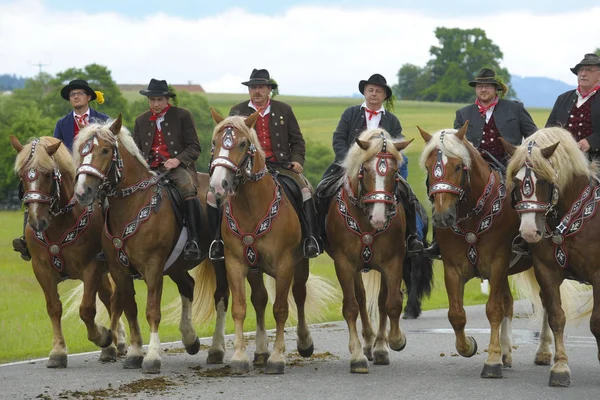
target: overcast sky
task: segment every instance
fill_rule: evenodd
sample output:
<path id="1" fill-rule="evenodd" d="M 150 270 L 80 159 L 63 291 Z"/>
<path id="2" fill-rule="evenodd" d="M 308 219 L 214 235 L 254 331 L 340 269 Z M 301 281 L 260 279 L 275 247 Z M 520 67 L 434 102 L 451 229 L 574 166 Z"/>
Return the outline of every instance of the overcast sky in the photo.
<path id="1" fill-rule="evenodd" d="M 345 96 L 358 92 L 358 82 L 376 72 L 384 75 L 390 84 L 395 83 L 398 70 L 405 62 L 423 66 L 430 58 L 429 47 L 438 44 L 433 32 L 436 27 L 482 28 L 504 53 L 503 64 L 513 75 L 550 77 L 575 85 L 576 79 L 569 69 L 582 59 L 583 55 L 600 47 L 600 4 L 596 1 L 580 0 L 572 5 L 544 0 L 523 1 L 507 0 L 501 2 L 381 0 L 372 2 L 354 0 L 302 1 L 159 1 L 151 0 L 80 2 L 76 5 L 71 0 L 0 0 L 0 72 L 32 77 L 38 70 L 37 63 L 49 64 L 42 68 L 50 73 L 94 63 L 106 65 L 118 83 L 146 83 L 152 78 L 165 79 L 172 83 L 200 83 L 208 92 L 245 92 L 240 82 L 246 80 L 253 68 L 267 68 L 280 85 L 280 93 L 292 95 Z"/>

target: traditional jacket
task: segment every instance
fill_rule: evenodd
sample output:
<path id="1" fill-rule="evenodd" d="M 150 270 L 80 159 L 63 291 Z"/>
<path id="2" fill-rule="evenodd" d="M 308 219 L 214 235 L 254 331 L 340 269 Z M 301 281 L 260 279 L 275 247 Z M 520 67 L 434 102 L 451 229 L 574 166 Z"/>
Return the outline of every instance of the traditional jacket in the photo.
<path id="1" fill-rule="evenodd" d="M 293 161 L 303 165 L 305 160 L 306 147 L 298 122 L 290 106 L 282 102 L 271 100 L 270 111 L 269 130 L 272 148 L 276 161 L 283 164 Z M 234 106 L 230 111 L 230 116 L 238 115 L 246 117 L 257 111 L 249 106 L 249 101 L 244 101 Z"/>
<path id="2" fill-rule="evenodd" d="M 188 169 L 192 171 L 196 171 L 196 162 L 201 151 L 193 116 L 188 110 L 181 108 L 172 106 L 165 115 L 162 124 L 161 122 L 162 133 L 171 156 L 180 160 L 181 164 Z M 136 117 L 133 138 L 145 158 L 149 159 L 156 130 L 156 122 L 150 120 L 152 113 L 150 110 Z"/>
<path id="3" fill-rule="evenodd" d="M 75 121 L 72 109 L 69 113 L 57 121 L 53 136 L 63 141 L 63 142 L 71 151 L 75 135 Z M 89 107 L 89 123 L 100 122 L 100 123 L 105 122 L 109 119 L 108 115 L 99 112 Z"/>
<path id="4" fill-rule="evenodd" d="M 495 124 L 501 137 L 508 142 L 516 146 L 520 145 L 523 138 L 527 137 L 538 130 L 530 115 L 521 102 L 508 100 L 500 99 L 494 108 L 493 113 Z M 482 139 L 485 123 L 485 119 L 480 113 L 477 104 L 471 104 L 456 111 L 456 117 L 454 121 L 454 129 L 460 129 L 466 121 L 469 121 L 466 137 L 475 147 L 479 147 Z"/>
<path id="5" fill-rule="evenodd" d="M 546 123 L 546 127 L 556 126 L 560 126 L 568 129 L 568 124 L 569 116 L 573 107 L 577 101 L 577 95 L 576 90 L 570 90 L 558 96 L 550 115 Z M 590 153 L 596 153 L 600 152 L 600 101 L 598 93 L 593 98 L 586 100 L 591 102 L 591 114 L 592 134 L 586 138 L 590 146 Z"/>

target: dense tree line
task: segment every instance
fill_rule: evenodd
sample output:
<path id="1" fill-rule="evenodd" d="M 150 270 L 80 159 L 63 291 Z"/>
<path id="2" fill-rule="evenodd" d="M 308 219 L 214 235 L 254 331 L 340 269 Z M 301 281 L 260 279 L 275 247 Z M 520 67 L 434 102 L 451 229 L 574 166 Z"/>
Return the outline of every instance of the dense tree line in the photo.
<path id="1" fill-rule="evenodd" d="M 0 91 L 12 91 L 12 90 L 24 87 L 26 79 L 21 77 L 17 77 L 16 75 L 12 74 L 13 75 L 7 74 L 2 74 L 0 77 Z"/>

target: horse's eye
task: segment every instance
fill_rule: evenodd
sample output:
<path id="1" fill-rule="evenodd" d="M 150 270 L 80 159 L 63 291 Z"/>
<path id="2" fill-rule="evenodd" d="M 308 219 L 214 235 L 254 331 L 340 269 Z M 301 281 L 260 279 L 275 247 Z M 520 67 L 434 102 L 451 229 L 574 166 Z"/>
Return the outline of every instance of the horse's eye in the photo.
<path id="1" fill-rule="evenodd" d="M 455 172 L 458 172 L 463 169 L 463 165 L 461 164 L 457 165 L 455 168 Z"/>
<path id="2" fill-rule="evenodd" d="M 106 148 L 102 150 L 102 155 L 105 155 L 109 153 L 109 149 Z"/>
<path id="3" fill-rule="evenodd" d="M 245 147 L 247 143 L 245 141 L 241 141 L 243 142 L 240 142 L 239 147 L 241 148 L 245 148 Z"/>

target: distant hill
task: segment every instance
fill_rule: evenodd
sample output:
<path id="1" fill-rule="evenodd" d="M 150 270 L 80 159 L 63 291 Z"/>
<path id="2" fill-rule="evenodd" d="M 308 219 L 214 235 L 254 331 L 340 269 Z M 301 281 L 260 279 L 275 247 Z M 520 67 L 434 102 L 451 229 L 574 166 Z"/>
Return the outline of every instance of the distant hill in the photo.
<path id="1" fill-rule="evenodd" d="M 1 74 L 0 77 L 0 91 L 11 91 L 18 88 L 24 88 L 26 78 L 18 77 L 15 75 Z"/>
<path id="2" fill-rule="evenodd" d="M 523 77 L 511 75 L 511 84 L 515 90 L 520 101 L 522 101 L 526 107 L 548 108 L 552 108 L 558 95 L 575 88 L 574 84 L 570 85 L 562 81 L 554 79 L 542 77 Z"/>

